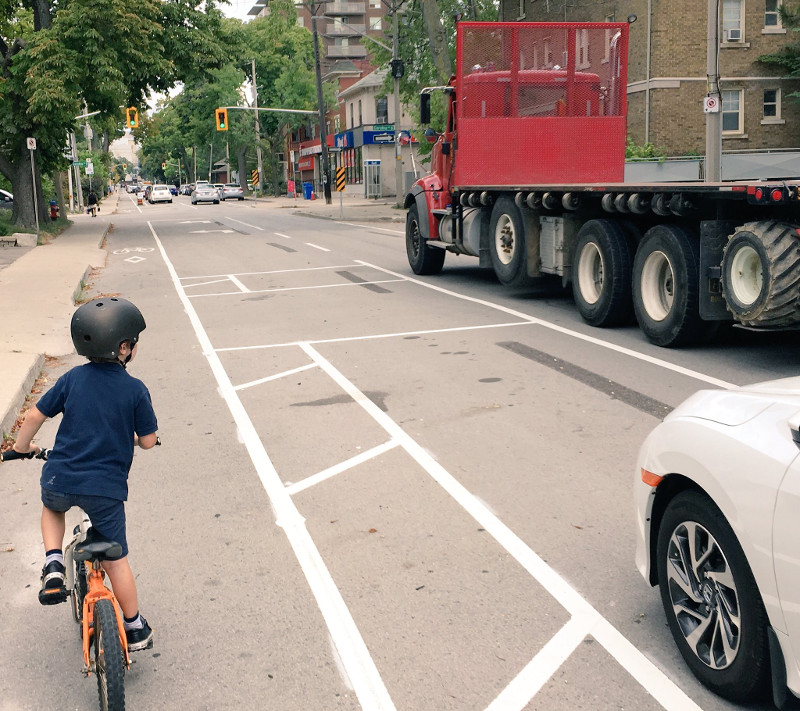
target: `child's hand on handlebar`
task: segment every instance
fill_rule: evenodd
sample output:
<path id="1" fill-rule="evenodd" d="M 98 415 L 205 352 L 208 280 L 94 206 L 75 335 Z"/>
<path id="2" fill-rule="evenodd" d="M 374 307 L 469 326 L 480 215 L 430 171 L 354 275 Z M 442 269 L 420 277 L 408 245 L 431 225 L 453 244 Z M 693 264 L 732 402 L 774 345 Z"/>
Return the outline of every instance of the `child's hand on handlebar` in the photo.
<path id="1" fill-rule="evenodd" d="M 39 446 L 31 444 L 26 448 L 20 447 L 16 441 L 13 447 L 14 451 L 20 454 L 31 454 L 36 455 L 40 453 L 41 449 Z"/>

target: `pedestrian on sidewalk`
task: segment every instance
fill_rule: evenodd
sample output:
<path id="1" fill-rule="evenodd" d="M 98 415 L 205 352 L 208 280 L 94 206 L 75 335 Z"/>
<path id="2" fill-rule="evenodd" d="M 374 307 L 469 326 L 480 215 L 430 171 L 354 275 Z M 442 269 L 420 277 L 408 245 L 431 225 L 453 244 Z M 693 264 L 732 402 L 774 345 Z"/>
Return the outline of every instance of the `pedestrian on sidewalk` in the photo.
<path id="1" fill-rule="evenodd" d="M 96 213 L 99 209 L 97 195 L 93 190 L 90 190 L 87 201 L 87 211 L 94 217 L 96 217 Z"/>

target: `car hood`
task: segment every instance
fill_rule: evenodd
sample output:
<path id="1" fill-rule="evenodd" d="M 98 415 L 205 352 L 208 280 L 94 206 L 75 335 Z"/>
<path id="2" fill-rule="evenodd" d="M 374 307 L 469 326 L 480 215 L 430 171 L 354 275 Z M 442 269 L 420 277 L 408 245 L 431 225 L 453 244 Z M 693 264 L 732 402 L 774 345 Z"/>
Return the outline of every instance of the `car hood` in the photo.
<path id="1" fill-rule="evenodd" d="M 794 408 L 800 413 L 800 376 L 742 386 L 732 390 L 705 390 L 697 392 L 676 408 L 666 419 L 672 419 L 680 417 L 688 417 L 704 419 L 728 426 L 739 426 L 756 417 L 776 403 L 781 403 Z"/>

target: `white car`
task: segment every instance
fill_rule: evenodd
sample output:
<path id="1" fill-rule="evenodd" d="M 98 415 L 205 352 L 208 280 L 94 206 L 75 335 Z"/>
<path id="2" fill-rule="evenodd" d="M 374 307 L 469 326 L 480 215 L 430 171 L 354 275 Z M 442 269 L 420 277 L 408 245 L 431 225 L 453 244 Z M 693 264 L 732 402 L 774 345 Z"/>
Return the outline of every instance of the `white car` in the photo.
<path id="1" fill-rule="evenodd" d="M 720 695 L 740 703 L 759 697 L 772 685 L 774 702 L 780 707 L 800 696 L 800 376 L 723 391 L 700 391 L 676 408 L 646 439 L 640 451 L 634 487 L 637 519 L 636 565 L 650 585 L 658 585 L 669 628 L 685 661 L 701 682 Z"/>
<path id="2" fill-rule="evenodd" d="M 159 202 L 167 202 L 172 203 L 172 194 L 169 188 L 169 186 L 161 184 L 157 184 L 152 187 L 147 200 L 152 204 Z"/>

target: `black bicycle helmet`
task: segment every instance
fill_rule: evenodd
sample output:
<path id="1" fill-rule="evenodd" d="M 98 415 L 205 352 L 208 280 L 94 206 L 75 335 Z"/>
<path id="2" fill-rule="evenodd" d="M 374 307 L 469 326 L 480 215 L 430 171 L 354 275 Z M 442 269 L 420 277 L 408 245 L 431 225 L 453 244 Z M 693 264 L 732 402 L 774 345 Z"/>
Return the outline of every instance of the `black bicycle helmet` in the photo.
<path id="1" fill-rule="evenodd" d="M 146 327 L 144 319 L 138 308 L 126 299 L 116 298 L 102 298 L 85 303 L 76 310 L 71 321 L 71 337 L 77 353 L 88 358 L 117 359 L 120 345 L 123 341 L 130 341 L 132 348 L 137 342 L 140 334 Z"/>

